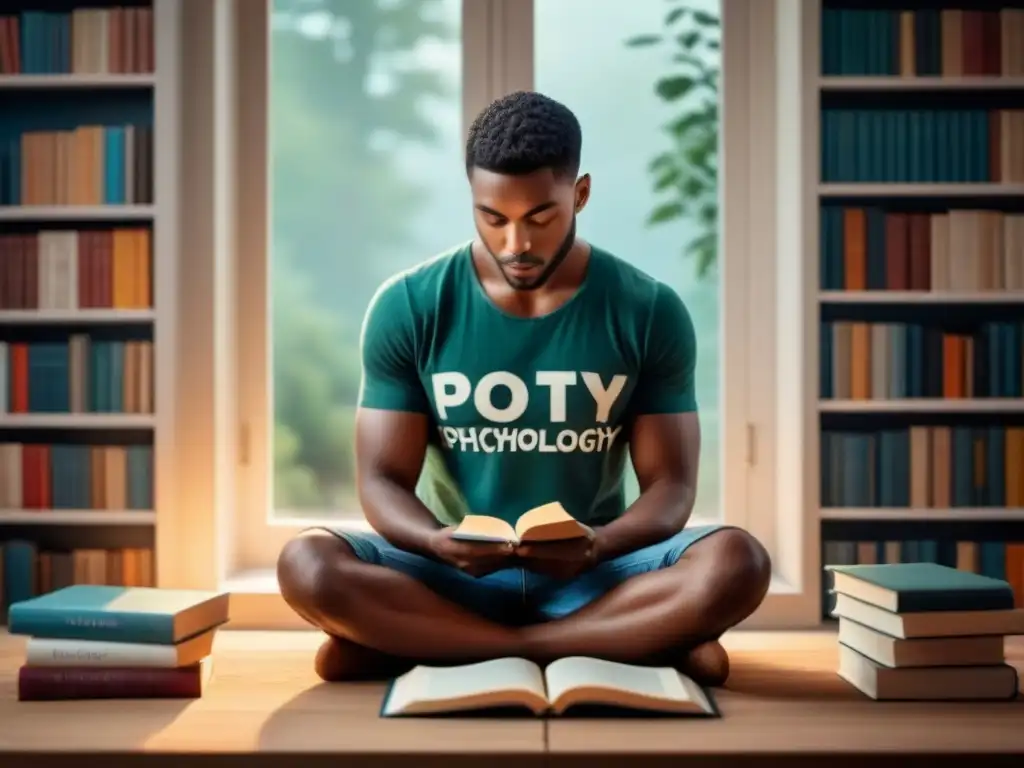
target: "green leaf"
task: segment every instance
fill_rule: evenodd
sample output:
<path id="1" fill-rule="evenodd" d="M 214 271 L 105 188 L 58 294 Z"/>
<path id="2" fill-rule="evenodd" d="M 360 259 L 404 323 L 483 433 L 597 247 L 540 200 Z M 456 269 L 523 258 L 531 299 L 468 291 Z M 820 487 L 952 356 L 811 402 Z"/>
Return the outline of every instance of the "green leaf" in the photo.
<path id="1" fill-rule="evenodd" d="M 657 81 L 655 88 L 656 93 L 665 101 L 674 101 L 679 99 L 686 95 L 694 86 L 694 79 L 687 76 L 678 75 L 663 78 Z"/>
<path id="2" fill-rule="evenodd" d="M 653 190 L 659 192 L 663 191 L 675 185 L 682 176 L 682 170 L 677 167 L 669 167 L 663 171 L 656 177 Z"/>
<path id="3" fill-rule="evenodd" d="M 668 129 L 671 134 L 676 137 L 683 136 L 693 129 L 701 126 L 707 122 L 707 118 L 701 113 L 688 113 L 682 117 L 673 121 L 668 125 Z"/>
<path id="4" fill-rule="evenodd" d="M 665 168 L 674 166 L 677 160 L 676 154 L 669 152 L 663 152 L 652 159 L 648 164 L 648 170 L 653 173 Z"/>
<path id="5" fill-rule="evenodd" d="M 707 189 L 707 186 L 703 180 L 693 177 L 688 177 L 683 185 L 682 192 L 688 197 L 693 198 L 701 196 Z"/>
<path id="6" fill-rule="evenodd" d="M 626 40 L 625 45 L 629 47 L 645 47 L 654 45 L 660 43 L 663 39 L 661 35 L 653 34 L 643 34 L 632 37 Z"/>
<path id="7" fill-rule="evenodd" d="M 702 75 L 706 75 L 709 70 L 707 63 L 702 59 L 692 54 L 686 53 L 678 53 L 673 56 L 673 61 L 677 63 L 689 64 L 698 70 Z M 682 35 L 676 38 L 681 45 L 683 44 Z"/>
<path id="8" fill-rule="evenodd" d="M 701 39 L 701 33 L 698 31 L 692 31 L 679 36 L 678 40 L 683 47 L 689 50 L 694 48 Z"/>
<path id="9" fill-rule="evenodd" d="M 702 11 L 694 11 L 693 16 L 695 22 L 702 26 L 710 26 L 715 27 L 719 26 L 719 19 L 712 15 Z"/>
<path id="10" fill-rule="evenodd" d="M 664 23 L 665 26 L 670 26 L 675 23 L 687 13 L 688 9 L 684 7 L 677 7 L 668 13 L 665 18 Z"/>
<path id="11" fill-rule="evenodd" d="M 681 203 L 677 202 L 669 202 L 657 206 L 649 215 L 647 221 L 649 225 L 665 223 L 681 217 L 684 213 L 684 209 Z"/>

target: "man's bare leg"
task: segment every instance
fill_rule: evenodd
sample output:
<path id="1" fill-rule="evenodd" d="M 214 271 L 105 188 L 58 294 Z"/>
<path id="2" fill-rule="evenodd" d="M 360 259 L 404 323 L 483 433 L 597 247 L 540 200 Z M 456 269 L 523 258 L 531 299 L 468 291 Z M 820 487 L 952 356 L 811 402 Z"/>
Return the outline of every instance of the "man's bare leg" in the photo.
<path id="1" fill-rule="evenodd" d="M 771 571 L 769 555 L 753 537 L 740 529 L 723 529 L 693 544 L 675 566 L 633 577 L 582 610 L 558 620 L 527 626 L 523 631 L 527 655 L 543 664 L 566 655 L 585 655 L 626 662 L 645 663 L 685 653 L 686 658 L 674 663 L 701 678 L 707 684 L 721 684 L 728 673 L 728 658 L 717 640 L 724 632 L 750 615 L 761 603 L 768 589 Z"/>
<path id="2" fill-rule="evenodd" d="M 489 621 L 445 599 L 408 575 L 359 560 L 348 543 L 329 533 L 314 532 L 289 541 L 279 557 L 277 575 L 283 598 L 299 615 L 324 632 L 352 644 L 338 643 L 336 649 L 322 648 L 316 665 L 322 677 L 336 679 L 346 676 L 376 676 L 372 665 L 379 664 L 387 669 L 407 659 L 451 663 L 522 654 L 521 634 L 514 629 Z"/>

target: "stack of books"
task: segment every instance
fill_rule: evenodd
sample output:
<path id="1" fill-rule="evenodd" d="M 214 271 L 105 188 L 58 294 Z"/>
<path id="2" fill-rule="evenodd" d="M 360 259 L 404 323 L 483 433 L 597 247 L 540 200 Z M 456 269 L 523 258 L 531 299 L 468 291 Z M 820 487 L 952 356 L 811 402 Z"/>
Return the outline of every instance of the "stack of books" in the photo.
<path id="1" fill-rule="evenodd" d="M 27 636 L 25 662 L 18 672 L 17 693 L 20 701 L 95 699 L 200 698 L 211 675 L 213 639 L 218 628 L 228 621 L 228 593 L 134 587 L 75 585 L 10 605 L 8 617 L 9 634 Z"/>
<path id="2" fill-rule="evenodd" d="M 1012 700 L 1018 696 L 1018 672 L 1005 659 L 1005 636 L 1024 634 L 1024 609 L 1014 609 L 1014 593 L 1008 582 L 932 563 L 907 563 L 868 565 L 828 565 L 825 569 L 833 574 L 834 614 L 839 620 L 839 676 L 875 700 Z"/>

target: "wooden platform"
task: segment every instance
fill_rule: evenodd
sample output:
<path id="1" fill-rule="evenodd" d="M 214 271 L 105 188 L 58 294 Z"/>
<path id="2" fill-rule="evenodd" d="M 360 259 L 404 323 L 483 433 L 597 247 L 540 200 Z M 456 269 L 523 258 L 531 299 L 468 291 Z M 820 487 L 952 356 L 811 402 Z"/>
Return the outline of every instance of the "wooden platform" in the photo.
<path id="1" fill-rule="evenodd" d="M 986 765 L 996 764 L 1000 752 L 1019 765 L 1024 751 L 1024 703 L 962 704 L 877 703 L 865 699 L 837 677 L 835 637 L 830 633 L 755 633 L 730 635 L 726 642 L 733 656 L 733 674 L 726 690 L 717 691 L 722 720 L 632 720 L 556 721 L 469 719 L 383 720 L 378 717 L 383 684 L 321 685 L 311 672 L 311 656 L 320 638 L 312 633 L 223 633 L 217 640 L 212 684 L 203 699 L 192 702 L 147 701 L 17 702 L 14 679 L 23 655 L 23 640 L 0 634 L 0 766 L 81 765 L 85 756 L 97 757 L 102 765 L 181 765 L 191 768 L 207 765 L 379 765 L 452 766 L 561 765 L 678 765 L 685 756 L 685 765 L 822 765 L 828 754 L 828 768 L 854 764 L 891 765 L 925 764 L 924 755 L 956 753 L 986 756 Z M 1019 669 L 1024 668 L 1024 642 L 1010 641 L 1007 654 Z"/>

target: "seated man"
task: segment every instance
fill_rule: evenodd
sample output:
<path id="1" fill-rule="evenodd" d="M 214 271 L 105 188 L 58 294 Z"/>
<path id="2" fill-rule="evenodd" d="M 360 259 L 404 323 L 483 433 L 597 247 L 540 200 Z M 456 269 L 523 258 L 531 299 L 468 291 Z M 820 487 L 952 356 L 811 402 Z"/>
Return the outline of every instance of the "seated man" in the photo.
<path id="1" fill-rule="evenodd" d="M 582 130 L 568 108 L 539 94 L 520 92 L 499 99 L 480 114 L 468 134 L 466 161 L 478 237 L 389 280 L 378 290 L 365 317 L 362 341 L 363 378 L 357 417 L 356 453 L 359 497 L 373 531 L 309 530 L 285 546 L 277 566 L 281 592 L 294 611 L 329 635 L 316 658 L 317 672 L 326 680 L 385 676 L 416 663 L 464 663 L 513 654 L 546 662 L 571 654 L 675 666 L 708 685 L 724 683 L 729 662 L 717 638 L 757 608 L 768 590 L 771 563 L 763 547 L 743 530 L 719 525 L 684 527 L 693 508 L 701 437 L 694 389 L 695 333 L 687 308 L 672 289 L 576 234 L 576 219 L 592 191 L 590 175 L 579 176 Z M 453 540 L 451 531 L 470 512 L 515 521 L 524 511 L 558 500 L 591 534 L 583 540 L 512 547 Z M 622 478 L 628 453 L 640 485 L 640 497 L 626 509 Z"/>

